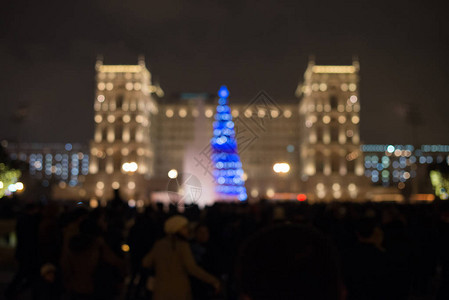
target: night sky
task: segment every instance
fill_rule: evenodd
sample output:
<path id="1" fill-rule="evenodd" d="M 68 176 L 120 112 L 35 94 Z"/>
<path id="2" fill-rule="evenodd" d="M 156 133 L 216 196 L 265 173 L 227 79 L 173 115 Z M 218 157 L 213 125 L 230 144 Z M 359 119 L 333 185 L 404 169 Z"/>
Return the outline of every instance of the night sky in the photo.
<path id="1" fill-rule="evenodd" d="M 222 83 L 228 84 L 232 98 L 250 100 L 258 91 L 264 90 L 276 100 L 294 99 L 294 92 L 305 71 L 309 54 L 315 54 L 317 64 L 350 64 L 354 54 L 359 56 L 361 67 L 360 99 L 362 107 L 361 118 L 361 138 L 364 143 L 413 143 L 412 128 L 416 128 L 416 143 L 449 144 L 449 29 L 446 10 L 438 2 L 420 1 L 249 1 L 243 0 L 233 1 L 134 1 L 101 0 L 79 1 L 30 1 L 16 0 L 3 3 L 0 12 L 0 102 L 0 138 L 32 142 L 86 142 L 93 137 L 94 67 L 97 54 L 103 54 L 105 64 L 136 64 L 138 54 L 144 54 L 153 77 L 159 81 L 168 98 L 180 92 L 215 92 Z M 412 126 L 407 119 L 412 119 L 416 126 Z"/>

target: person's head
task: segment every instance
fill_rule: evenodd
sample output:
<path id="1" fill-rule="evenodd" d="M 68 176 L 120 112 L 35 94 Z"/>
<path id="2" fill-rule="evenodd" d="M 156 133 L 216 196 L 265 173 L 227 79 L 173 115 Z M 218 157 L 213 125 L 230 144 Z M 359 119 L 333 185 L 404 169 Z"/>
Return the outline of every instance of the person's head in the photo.
<path id="1" fill-rule="evenodd" d="M 340 300 L 344 298 L 344 290 L 336 257 L 333 247 L 327 239 L 315 229 L 301 225 L 285 224 L 267 228 L 255 234 L 244 244 L 240 252 L 236 272 L 240 294 L 243 299 L 257 300 L 268 299 L 335 300 Z"/>
<path id="2" fill-rule="evenodd" d="M 380 247 L 383 241 L 383 232 L 374 219 L 370 218 L 362 218 L 360 221 L 359 219 L 356 230 L 357 237 L 360 242 L 365 243 L 372 244 Z"/>
<path id="3" fill-rule="evenodd" d="M 53 264 L 47 263 L 41 267 L 40 272 L 43 279 L 48 282 L 54 282 L 56 277 L 56 268 Z"/>
<path id="4" fill-rule="evenodd" d="M 198 242 L 203 244 L 208 242 L 210 237 L 209 230 L 207 226 L 203 224 L 199 224 L 195 229 L 195 240 Z"/>
<path id="5" fill-rule="evenodd" d="M 164 230 L 167 235 L 178 235 L 185 238 L 188 238 L 189 234 L 188 225 L 188 219 L 183 216 L 179 215 L 175 215 L 167 219 L 164 225 Z"/>

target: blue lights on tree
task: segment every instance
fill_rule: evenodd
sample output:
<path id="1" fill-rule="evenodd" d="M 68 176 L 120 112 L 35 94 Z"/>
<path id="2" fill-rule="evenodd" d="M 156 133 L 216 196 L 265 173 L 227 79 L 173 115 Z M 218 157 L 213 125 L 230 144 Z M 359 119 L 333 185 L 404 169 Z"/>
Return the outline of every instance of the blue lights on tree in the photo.
<path id="1" fill-rule="evenodd" d="M 212 152 L 211 157 L 214 168 L 214 176 L 216 183 L 216 193 L 220 200 L 238 200 L 243 201 L 247 199 L 246 189 L 244 185 L 242 164 L 237 149 L 237 144 L 235 137 L 234 123 L 232 120 L 231 110 L 227 103 L 229 92 L 226 86 L 222 86 L 218 92 L 219 99 L 217 108 L 213 125 L 213 137 L 211 143 Z"/>

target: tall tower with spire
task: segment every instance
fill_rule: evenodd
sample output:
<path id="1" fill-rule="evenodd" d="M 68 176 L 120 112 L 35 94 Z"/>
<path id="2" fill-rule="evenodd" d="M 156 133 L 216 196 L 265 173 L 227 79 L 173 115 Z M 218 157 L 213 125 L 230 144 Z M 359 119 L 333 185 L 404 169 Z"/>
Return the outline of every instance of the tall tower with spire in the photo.
<path id="1" fill-rule="evenodd" d="M 362 153 L 360 149 L 359 123 L 360 102 L 358 90 L 359 76 L 359 62 L 354 58 L 352 65 L 316 65 L 314 59 L 311 58 L 304 76 L 304 82 L 297 88 L 296 95 L 302 98 L 299 108 L 301 132 L 300 147 L 300 166 L 303 185 L 310 198 L 318 200 L 345 199 L 355 199 L 361 197 L 364 184 L 364 170 Z"/>
<path id="2" fill-rule="evenodd" d="M 111 198 L 113 189 L 120 189 L 121 195 L 128 200 L 132 199 L 136 201 L 148 199 L 149 194 L 145 182 L 153 176 L 154 165 L 154 142 L 151 137 L 150 132 L 152 125 L 153 116 L 158 110 L 157 104 L 152 97 L 152 93 L 161 92 L 159 87 L 152 85 L 151 74 L 146 67 L 144 56 L 139 56 L 138 65 L 104 65 L 101 56 L 96 63 L 96 80 L 97 84 L 94 103 L 95 117 L 94 115 L 95 127 L 94 138 L 90 144 L 91 158 L 89 168 L 89 175 L 86 179 L 85 187 L 90 193 L 92 197 L 102 200 Z"/>

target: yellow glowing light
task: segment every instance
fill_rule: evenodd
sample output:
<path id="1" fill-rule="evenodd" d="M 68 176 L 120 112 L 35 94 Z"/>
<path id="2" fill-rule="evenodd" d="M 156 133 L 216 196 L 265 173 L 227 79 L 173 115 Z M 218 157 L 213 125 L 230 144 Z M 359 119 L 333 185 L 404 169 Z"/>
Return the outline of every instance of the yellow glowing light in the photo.
<path id="1" fill-rule="evenodd" d="M 259 118 L 261 118 L 265 117 L 266 114 L 265 110 L 261 109 L 259 109 L 257 114 Z"/>
<path id="2" fill-rule="evenodd" d="M 285 118 L 289 118 L 293 115 L 292 114 L 291 110 L 287 109 L 288 110 L 285 110 L 283 114 Z"/>
<path id="3" fill-rule="evenodd" d="M 178 113 L 181 118 L 185 118 L 187 115 L 187 110 L 183 108 L 179 110 L 179 113 Z"/>
<path id="4" fill-rule="evenodd" d="M 267 190 L 266 193 L 267 197 L 272 198 L 275 194 L 274 190 L 271 188 Z"/>
<path id="5" fill-rule="evenodd" d="M 279 115 L 279 111 L 277 110 L 271 110 L 271 117 L 273 118 L 277 118 Z"/>
<path id="6" fill-rule="evenodd" d="M 111 186 L 113 189 L 119 189 L 120 187 L 120 186 L 119 182 L 115 181 L 114 181 Z"/>
<path id="7" fill-rule="evenodd" d="M 99 72 L 110 73 L 136 73 L 141 72 L 145 68 L 139 65 L 102 65 L 98 67 Z"/>
<path id="8" fill-rule="evenodd" d="M 115 120 L 115 116 L 113 115 L 109 115 L 107 118 L 107 119 L 109 123 L 113 123 Z"/>
<path id="9" fill-rule="evenodd" d="M 213 110 L 212 109 L 208 109 L 205 111 L 205 115 L 207 118 L 211 118 L 213 115 Z"/>
<path id="10" fill-rule="evenodd" d="M 346 121 L 346 117 L 344 116 L 339 116 L 338 119 L 338 121 L 340 124 L 344 124 Z"/>
<path id="11" fill-rule="evenodd" d="M 96 187 L 99 189 L 103 189 L 104 187 L 104 182 L 100 181 L 96 183 Z"/>
<path id="12" fill-rule="evenodd" d="M 356 70 L 354 66 L 330 66 L 322 65 L 320 66 L 313 66 L 312 68 L 312 72 L 315 73 L 355 73 Z"/>
<path id="13" fill-rule="evenodd" d="M 326 115 L 325 117 L 324 115 L 322 119 L 324 124 L 329 124 L 331 120 L 331 118 L 330 117 Z"/>
<path id="14" fill-rule="evenodd" d="M 125 86 L 126 90 L 131 91 L 133 88 L 133 83 L 131 82 L 127 82 Z"/>
<path id="15" fill-rule="evenodd" d="M 322 82 L 319 86 L 320 91 L 326 91 L 327 89 L 327 84 L 323 83 Z"/>
<path id="16" fill-rule="evenodd" d="M 244 113 L 245 117 L 250 118 L 252 115 L 252 111 L 250 109 L 246 109 Z"/>
<path id="17" fill-rule="evenodd" d="M 351 119 L 352 123 L 357 124 L 358 124 L 360 120 L 358 116 L 353 116 Z"/>
<path id="18" fill-rule="evenodd" d="M 110 91 L 113 89 L 113 84 L 110 82 L 106 84 L 106 88 L 109 92 Z"/>
<path id="19" fill-rule="evenodd" d="M 259 193 L 257 189 L 252 189 L 251 192 L 251 196 L 255 198 L 256 197 L 260 194 Z"/>
<path id="20" fill-rule="evenodd" d="M 90 198 L 89 204 L 91 208 L 97 208 L 99 203 L 97 202 L 99 201 L 94 198 L 92 198 L 91 200 Z"/>
<path id="21" fill-rule="evenodd" d="M 350 84 L 349 85 L 349 90 L 353 92 L 354 91 L 355 91 L 357 87 L 356 84 L 352 83 Z"/>
<path id="22" fill-rule="evenodd" d="M 167 109 L 166 112 L 166 117 L 170 118 L 173 117 L 174 113 L 172 109 Z"/>
<path id="23" fill-rule="evenodd" d="M 233 110 L 232 111 L 232 116 L 235 118 L 239 116 L 239 111 L 235 109 Z"/>
<path id="24" fill-rule="evenodd" d="M 3 189 L 4 185 L 2 181 L 0 181 L 0 189 Z"/>
<path id="25" fill-rule="evenodd" d="M 129 252 L 130 250 L 130 249 L 129 245 L 125 244 L 124 243 L 121 247 L 122 251 L 125 252 Z"/>
<path id="26" fill-rule="evenodd" d="M 100 81 L 97 86 L 100 91 L 101 89 L 101 91 L 105 89 L 105 83 L 101 82 Z"/>
<path id="27" fill-rule="evenodd" d="M 344 91 L 348 91 L 348 84 L 344 83 L 342 84 L 341 85 L 341 90 Z"/>
<path id="28" fill-rule="evenodd" d="M 135 182 L 131 181 L 129 182 L 128 183 L 128 188 L 132 190 L 133 188 L 134 190 L 136 186 Z"/>
<path id="29" fill-rule="evenodd" d="M 103 119 L 101 115 L 96 115 L 94 119 L 96 123 L 100 123 L 102 120 Z"/>
<path id="30" fill-rule="evenodd" d="M 142 86 L 141 83 L 138 82 L 134 84 L 134 89 L 136 90 L 140 90 Z"/>
<path id="31" fill-rule="evenodd" d="M 123 118 L 122 117 L 124 123 L 129 123 L 131 119 L 132 118 L 128 115 L 124 115 Z"/>

